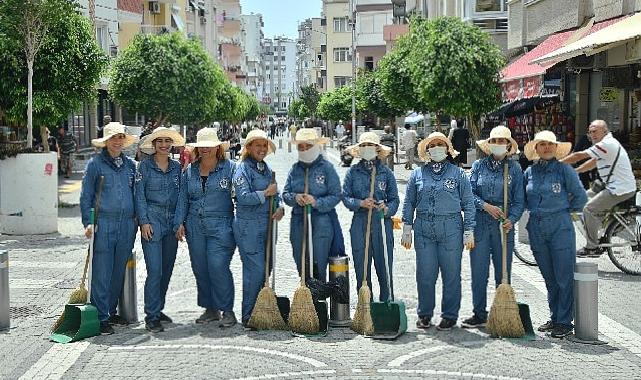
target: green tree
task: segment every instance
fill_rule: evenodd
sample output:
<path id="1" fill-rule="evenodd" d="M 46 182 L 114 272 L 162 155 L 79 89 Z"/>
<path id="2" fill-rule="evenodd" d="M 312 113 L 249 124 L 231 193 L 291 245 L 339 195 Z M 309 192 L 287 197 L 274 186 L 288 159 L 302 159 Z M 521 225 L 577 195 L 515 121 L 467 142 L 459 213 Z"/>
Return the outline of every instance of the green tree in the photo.
<path id="1" fill-rule="evenodd" d="M 403 114 L 405 109 L 396 107 L 389 102 L 387 97 L 385 97 L 382 86 L 382 74 L 378 71 L 369 72 L 363 71 L 359 73 L 356 85 L 356 91 L 357 97 L 360 107 L 363 111 L 370 112 L 383 119 L 390 119 Z"/>
<path id="2" fill-rule="evenodd" d="M 110 90 L 111 96 L 125 108 L 131 111 L 138 112 L 154 119 L 157 126 L 167 121 L 178 124 L 206 124 L 215 120 L 220 108 L 218 97 L 226 87 L 226 79 L 222 70 L 209 56 L 198 41 L 186 39 L 180 32 L 170 34 L 154 35 L 138 34 L 130 45 L 114 63 L 111 73 Z"/>
<path id="3" fill-rule="evenodd" d="M 376 72 L 382 95 L 391 108 L 399 110 L 401 114 L 407 111 L 412 110 L 420 112 L 429 111 L 418 99 L 412 79 L 412 75 L 410 71 L 411 53 L 412 49 L 411 32 L 399 38 L 391 52 L 387 53 L 379 62 Z"/>
<path id="4" fill-rule="evenodd" d="M 324 93 L 321 98 L 318 105 L 317 114 L 322 118 L 328 120 L 346 120 L 351 118 L 352 98 L 352 91 L 351 86 L 344 86 Z"/>
<path id="5" fill-rule="evenodd" d="M 89 21 L 80 14 L 77 2 L 68 0 L 2 0 L 0 4 L 0 62 L 0 111 L 13 121 L 27 126 L 27 145 L 31 148 L 34 124 L 43 126 L 55 124 L 81 105 L 82 101 L 94 96 L 94 90 L 107 63 L 107 58 L 97 45 Z"/>
<path id="6" fill-rule="evenodd" d="M 288 114 L 291 118 L 295 119 L 299 119 L 301 118 L 300 113 L 300 109 L 303 104 L 302 100 L 298 99 L 296 99 L 291 102 L 288 108 Z"/>
<path id="7" fill-rule="evenodd" d="M 315 117 L 317 114 L 317 110 L 321 97 L 321 95 L 313 84 L 307 86 L 301 87 L 301 94 L 300 99 L 305 106 L 307 111 L 305 115 L 299 115 L 301 118 L 309 116 L 310 117 Z"/>

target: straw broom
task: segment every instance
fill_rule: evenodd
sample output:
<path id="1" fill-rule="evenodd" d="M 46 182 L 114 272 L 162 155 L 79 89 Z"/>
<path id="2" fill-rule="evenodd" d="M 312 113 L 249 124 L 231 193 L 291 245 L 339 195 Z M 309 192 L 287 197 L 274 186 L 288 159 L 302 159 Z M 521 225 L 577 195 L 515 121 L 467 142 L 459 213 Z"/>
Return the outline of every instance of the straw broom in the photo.
<path id="1" fill-rule="evenodd" d="M 260 290 L 249 321 L 248 325 L 253 328 L 260 330 L 287 330 L 287 325 L 283 319 L 278 308 L 276 296 L 274 291 L 269 285 L 269 266 L 271 261 L 272 247 L 272 223 L 274 199 L 272 195 L 269 199 L 268 239 L 267 240 L 265 266 L 265 280 L 264 287 Z M 272 171 L 272 183 L 275 183 L 275 173 Z"/>
<path id="2" fill-rule="evenodd" d="M 368 209 L 368 214 L 365 238 L 364 269 L 363 278 L 358 294 L 358 299 L 356 311 L 351 326 L 352 330 L 359 334 L 366 335 L 372 335 L 374 332 L 374 328 L 370 310 L 372 294 L 367 282 L 368 267 L 369 259 L 368 254 L 370 242 L 371 225 L 372 215 L 372 209 Z M 373 166 L 370 183 L 370 190 L 369 197 L 372 198 L 374 193 L 374 186 L 376 174 L 376 166 Z"/>
<path id="3" fill-rule="evenodd" d="M 505 337 L 516 338 L 525 336 L 525 331 L 520 316 L 518 306 L 513 289 L 508 282 L 507 259 L 507 239 L 505 231 L 503 227 L 503 219 L 499 223 L 501 235 L 502 253 L 502 282 L 497 289 L 493 303 L 491 307 L 487 324 L 487 329 L 490 334 L 495 337 Z M 504 165 L 503 186 L 503 207 L 504 212 L 507 217 L 508 166 L 506 162 Z"/>
<path id="4" fill-rule="evenodd" d="M 305 264 L 306 232 L 308 227 L 306 216 L 303 219 L 303 239 L 301 255 L 301 284 L 296 290 L 293 297 L 291 308 L 288 320 L 290 328 L 293 332 L 308 334 L 315 334 L 319 332 L 320 326 L 319 320 L 314 305 L 311 292 L 306 286 L 305 277 Z M 305 184 L 304 193 L 308 194 L 308 169 L 305 170 Z"/>

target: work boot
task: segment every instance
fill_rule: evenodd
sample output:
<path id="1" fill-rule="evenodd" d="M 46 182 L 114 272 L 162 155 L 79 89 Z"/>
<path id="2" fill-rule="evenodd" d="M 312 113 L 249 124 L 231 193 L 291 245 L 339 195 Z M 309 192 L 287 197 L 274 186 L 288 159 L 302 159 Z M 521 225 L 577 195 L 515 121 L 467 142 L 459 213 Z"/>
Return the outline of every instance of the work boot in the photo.
<path id="1" fill-rule="evenodd" d="M 449 319 L 444 317 L 436 328 L 441 331 L 448 331 L 452 329 L 456 324 L 456 320 Z"/>
<path id="2" fill-rule="evenodd" d="M 219 326 L 225 328 L 234 326 L 237 322 L 237 320 L 233 311 L 224 311 L 222 314 L 222 318 Z"/>
<path id="3" fill-rule="evenodd" d="M 539 326 L 537 330 L 541 332 L 548 332 L 553 330 L 554 328 L 554 324 L 551 320 Z"/>
<path id="4" fill-rule="evenodd" d="M 173 320 L 165 314 L 162 312 L 160 312 L 159 319 L 160 322 L 173 323 Z"/>
<path id="5" fill-rule="evenodd" d="M 119 325 L 124 326 L 129 325 L 129 322 L 121 316 L 114 314 L 109 317 L 109 323 L 113 325 Z"/>
<path id="6" fill-rule="evenodd" d="M 206 310 L 195 322 L 199 324 L 209 323 L 210 322 L 215 321 L 220 319 L 220 314 L 218 310 L 210 309 L 206 309 Z"/>
<path id="7" fill-rule="evenodd" d="M 571 326 L 557 324 L 553 329 L 550 335 L 551 337 L 556 338 L 563 338 L 571 334 L 573 330 L 573 327 Z"/>
<path id="8" fill-rule="evenodd" d="M 473 315 L 473 316 L 462 321 L 461 327 L 466 328 L 480 328 L 485 326 L 486 324 L 486 320 L 481 318 L 476 315 Z"/>
<path id="9" fill-rule="evenodd" d="M 416 323 L 416 327 L 422 329 L 427 329 L 433 326 L 431 322 L 431 318 L 424 316 L 419 316 L 419 317 Z"/>
<path id="10" fill-rule="evenodd" d="M 111 335 L 115 333 L 114 329 L 112 327 L 109 323 L 108 321 L 101 321 L 100 324 L 100 334 L 103 335 Z"/>
<path id="11" fill-rule="evenodd" d="M 146 321 L 145 326 L 146 330 L 147 330 L 153 333 L 159 333 L 164 331 L 164 329 L 160 322 L 160 320 L 149 320 L 151 321 Z"/>

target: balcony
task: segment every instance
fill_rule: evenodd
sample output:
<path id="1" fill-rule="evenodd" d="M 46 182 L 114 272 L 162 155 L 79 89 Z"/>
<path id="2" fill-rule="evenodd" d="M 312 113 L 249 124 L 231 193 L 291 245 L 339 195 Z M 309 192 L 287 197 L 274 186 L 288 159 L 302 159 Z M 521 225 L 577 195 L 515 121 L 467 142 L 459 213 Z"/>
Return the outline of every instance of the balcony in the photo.
<path id="1" fill-rule="evenodd" d="M 508 18 L 499 18 L 497 19 L 473 19 L 472 23 L 477 26 L 481 29 L 488 32 L 492 33 L 501 32 L 508 32 Z"/>
<path id="2" fill-rule="evenodd" d="M 409 29 L 409 24 L 392 24 L 390 25 L 385 25 L 383 29 L 383 40 L 387 42 L 393 42 L 397 40 L 401 35 L 408 33 Z"/>
<path id="3" fill-rule="evenodd" d="M 171 26 L 163 25 L 141 25 L 141 33 L 146 34 L 156 34 L 171 33 L 176 31 L 177 29 Z"/>

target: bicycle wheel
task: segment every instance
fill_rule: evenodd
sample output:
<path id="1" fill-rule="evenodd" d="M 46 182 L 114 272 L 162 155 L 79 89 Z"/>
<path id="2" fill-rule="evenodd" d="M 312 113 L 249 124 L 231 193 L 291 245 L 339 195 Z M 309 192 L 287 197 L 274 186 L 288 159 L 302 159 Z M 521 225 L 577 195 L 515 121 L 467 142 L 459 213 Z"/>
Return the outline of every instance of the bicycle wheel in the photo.
<path id="1" fill-rule="evenodd" d="M 535 259 L 531 250 L 529 249 L 523 249 L 519 250 L 515 247 L 513 252 L 516 257 L 524 263 L 530 266 L 538 266 L 538 265 Z"/>
<path id="2" fill-rule="evenodd" d="M 641 253 L 637 240 L 641 226 L 638 222 L 635 215 L 627 215 L 623 217 L 626 224 L 625 227 L 618 219 L 613 219 L 607 226 L 604 238 L 604 243 L 613 245 L 607 247 L 608 255 L 613 264 L 624 273 L 635 275 L 641 275 Z"/>

